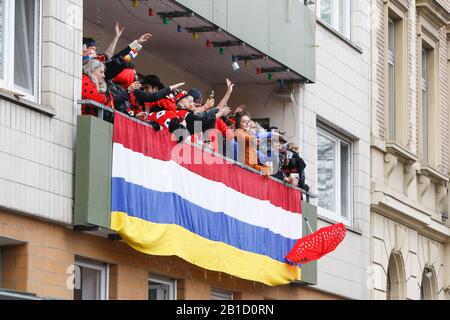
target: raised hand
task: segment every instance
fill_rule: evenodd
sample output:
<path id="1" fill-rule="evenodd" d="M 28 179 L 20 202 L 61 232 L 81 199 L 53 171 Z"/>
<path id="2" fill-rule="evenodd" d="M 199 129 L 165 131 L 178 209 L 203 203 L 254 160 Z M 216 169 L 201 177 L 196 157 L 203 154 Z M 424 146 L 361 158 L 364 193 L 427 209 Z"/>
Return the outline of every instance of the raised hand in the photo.
<path id="1" fill-rule="evenodd" d="M 220 110 L 216 115 L 216 118 L 220 118 L 226 116 L 231 113 L 231 108 L 230 108 L 227 106 L 226 106 L 221 109 Z"/>
<path id="2" fill-rule="evenodd" d="M 141 35 L 139 39 L 136 41 L 141 45 L 145 42 L 149 40 L 152 36 L 150 33 L 146 33 L 146 34 Z"/>
<path id="3" fill-rule="evenodd" d="M 124 27 L 120 27 L 119 21 L 118 23 L 117 21 L 115 27 L 116 37 L 119 38 L 120 38 L 124 30 Z"/>
<path id="4" fill-rule="evenodd" d="M 227 87 L 227 92 L 231 93 L 233 91 L 234 83 L 233 83 L 228 79 L 226 79 Z"/>
<path id="5" fill-rule="evenodd" d="M 142 86 L 142 84 L 138 81 L 136 81 L 132 83 L 128 88 L 128 92 L 132 92 L 136 90 L 141 88 Z"/>

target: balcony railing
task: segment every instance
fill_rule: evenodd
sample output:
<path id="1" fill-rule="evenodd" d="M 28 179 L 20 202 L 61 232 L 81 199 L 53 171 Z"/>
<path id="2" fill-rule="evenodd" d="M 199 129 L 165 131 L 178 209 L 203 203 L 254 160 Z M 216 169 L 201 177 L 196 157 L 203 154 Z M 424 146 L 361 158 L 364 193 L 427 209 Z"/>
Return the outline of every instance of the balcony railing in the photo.
<path id="1" fill-rule="evenodd" d="M 97 108 L 98 113 L 97 117 L 100 119 L 104 119 L 104 115 L 108 113 L 113 115 L 116 111 L 109 107 L 92 100 L 78 100 L 78 105 L 88 105 Z M 213 152 L 209 150 L 203 149 L 204 152 L 208 152 L 216 157 L 220 157 L 228 162 L 240 167 L 244 169 L 255 173 L 260 174 L 260 172 L 251 167 L 244 164 L 236 161 L 233 159 L 226 157 L 221 154 Z M 294 186 L 290 184 L 284 183 L 277 179 L 273 177 L 269 176 L 268 178 L 279 183 L 281 183 L 287 187 L 300 191 L 306 198 L 306 202 L 310 204 L 310 199 L 314 199 L 319 197 L 315 194 L 300 188 Z M 149 124 L 136 118 L 130 117 L 130 119 L 139 123 L 143 125 L 150 126 Z M 198 145 L 192 144 L 192 146 L 200 148 Z M 189 143 L 188 141 L 184 143 Z"/>

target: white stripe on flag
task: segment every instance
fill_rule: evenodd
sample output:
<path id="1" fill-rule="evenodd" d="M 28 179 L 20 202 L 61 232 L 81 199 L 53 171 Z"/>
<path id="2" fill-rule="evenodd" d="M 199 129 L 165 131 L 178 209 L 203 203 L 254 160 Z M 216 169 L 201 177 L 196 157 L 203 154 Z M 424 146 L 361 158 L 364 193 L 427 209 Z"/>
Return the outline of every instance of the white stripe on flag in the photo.
<path id="1" fill-rule="evenodd" d="M 282 208 L 275 206 L 268 201 L 259 200 L 239 192 L 219 182 L 212 181 L 192 172 L 173 161 L 164 161 L 152 158 L 125 148 L 122 144 L 115 143 L 113 149 L 113 164 L 112 177 L 123 178 L 128 182 L 156 191 L 177 193 L 180 197 L 205 209 L 215 212 L 221 212 L 240 221 L 256 226 L 266 228 L 287 238 L 298 239 L 302 237 L 302 214 L 290 212 Z"/>

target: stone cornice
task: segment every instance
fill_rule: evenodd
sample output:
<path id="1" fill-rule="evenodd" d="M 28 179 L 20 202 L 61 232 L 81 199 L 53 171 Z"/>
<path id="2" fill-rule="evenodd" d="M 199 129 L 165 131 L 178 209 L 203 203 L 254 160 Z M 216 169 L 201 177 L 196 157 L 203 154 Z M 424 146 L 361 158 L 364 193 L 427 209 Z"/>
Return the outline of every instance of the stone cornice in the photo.
<path id="1" fill-rule="evenodd" d="M 450 228 L 442 222 L 437 221 L 430 215 L 426 213 L 426 209 L 417 205 L 401 195 L 396 194 L 393 192 L 378 190 L 371 192 L 371 210 L 396 221 L 412 229 L 416 230 L 420 233 L 431 238 L 431 239 L 442 242 L 446 242 L 450 240 Z"/>
<path id="2" fill-rule="evenodd" d="M 400 162 L 405 164 L 409 166 L 410 165 L 418 161 L 418 158 L 410 151 L 400 145 L 396 142 L 392 141 L 388 141 L 386 142 L 385 143 L 386 152 L 387 154 L 391 154 L 396 157 L 397 157 Z"/>
<path id="3" fill-rule="evenodd" d="M 437 28 L 440 28 L 449 24 L 450 22 L 450 11 L 445 7 L 437 0 L 416 0 L 416 7 L 419 15 L 421 15 L 424 17 Z"/>

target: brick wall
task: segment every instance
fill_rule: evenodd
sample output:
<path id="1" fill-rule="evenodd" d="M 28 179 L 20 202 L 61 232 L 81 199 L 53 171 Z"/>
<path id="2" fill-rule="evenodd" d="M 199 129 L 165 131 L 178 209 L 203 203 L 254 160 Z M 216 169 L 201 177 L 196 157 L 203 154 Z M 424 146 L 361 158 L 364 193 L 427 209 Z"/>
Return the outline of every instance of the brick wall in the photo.
<path id="1" fill-rule="evenodd" d="M 177 280 L 178 299 L 210 299 L 211 287 L 230 291 L 235 294 L 235 299 L 338 299 L 335 295 L 322 293 L 311 289 L 288 286 L 270 287 L 256 282 L 243 280 L 226 274 L 205 270 L 190 264 L 176 257 L 163 257 L 149 256 L 138 252 L 120 241 L 112 241 L 102 237 L 74 231 L 66 227 L 28 217 L 0 211 L 0 236 L 24 242 L 20 245 L 3 247 L 3 262 L 1 287 L 26 292 L 34 293 L 41 297 L 63 299 L 73 299 L 73 292 L 67 285 L 70 275 L 70 267 L 75 263 L 75 257 L 81 257 L 109 264 L 109 299 L 148 299 L 148 278 L 150 273 Z"/>

